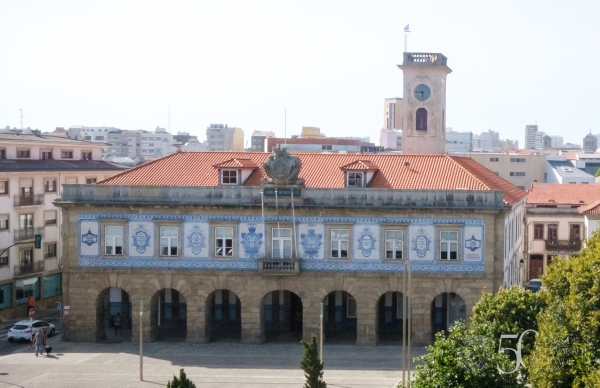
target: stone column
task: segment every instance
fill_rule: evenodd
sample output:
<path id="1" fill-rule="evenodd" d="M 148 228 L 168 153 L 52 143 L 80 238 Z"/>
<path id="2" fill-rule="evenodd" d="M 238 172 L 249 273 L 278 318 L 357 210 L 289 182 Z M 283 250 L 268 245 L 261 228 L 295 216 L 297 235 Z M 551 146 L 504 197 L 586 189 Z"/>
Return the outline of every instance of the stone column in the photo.
<path id="1" fill-rule="evenodd" d="M 187 315 L 187 335 L 186 342 L 195 343 L 207 343 L 206 334 L 206 322 L 205 309 L 203 305 L 197 297 L 186 299 Z"/>
<path id="2" fill-rule="evenodd" d="M 140 298 L 139 295 L 131 295 L 132 307 L 132 343 L 139 343 L 140 337 L 140 299 L 143 299 L 143 314 L 142 318 L 143 342 L 153 342 L 155 339 L 152 334 L 153 330 L 152 323 L 152 311 L 150 298 Z"/>
<path id="3" fill-rule="evenodd" d="M 415 301 L 413 298 L 412 313 L 412 320 L 411 337 L 412 346 L 423 346 L 431 344 L 433 342 L 431 320 L 431 302 L 427 303 L 422 301 Z"/>
<path id="4" fill-rule="evenodd" d="M 376 319 L 376 313 L 377 301 L 374 299 L 361 298 L 356 300 L 357 306 L 357 338 L 356 345 L 361 346 L 374 346 L 377 344 Z"/>
<path id="5" fill-rule="evenodd" d="M 305 296 L 302 300 L 302 305 L 303 309 L 302 313 L 303 327 L 302 338 L 306 341 L 310 341 L 312 334 L 316 335 L 318 340 L 320 333 L 320 304 L 322 300 L 319 295 L 313 295 L 311 296 Z"/>
<path id="6" fill-rule="evenodd" d="M 241 320 L 242 324 L 241 331 L 241 342 L 244 344 L 259 344 L 265 341 L 264 325 L 261 311 L 263 307 L 262 300 L 259 304 L 256 300 L 247 300 L 242 302 L 241 311 Z"/>

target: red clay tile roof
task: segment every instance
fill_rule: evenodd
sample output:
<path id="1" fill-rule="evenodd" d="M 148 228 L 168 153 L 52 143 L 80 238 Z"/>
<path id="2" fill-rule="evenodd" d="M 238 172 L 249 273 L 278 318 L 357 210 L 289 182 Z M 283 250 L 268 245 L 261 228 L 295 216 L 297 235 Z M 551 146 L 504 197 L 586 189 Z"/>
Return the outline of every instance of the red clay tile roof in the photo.
<path id="1" fill-rule="evenodd" d="M 355 161 L 339 168 L 344 171 L 351 170 L 358 170 L 362 171 L 369 170 L 378 170 L 378 167 L 374 164 L 368 160 L 359 160 Z"/>
<path id="2" fill-rule="evenodd" d="M 577 160 L 578 158 L 576 153 L 567 153 L 565 157 L 566 160 Z"/>
<path id="3" fill-rule="evenodd" d="M 527 199 L 527 204 L 580 205 L 588 205 L 600 199 L 600 184 L 564 184 L 534 183 Z"/>
<path id="4" fill-rule="evenodd" d="M 600 215 L 600 200 L 598 200 L 588 205 L 584 205 L 579 207 L 578 209 L 579 213 L 583 214 L 594 215 Z"/>
<path id="5" fill-rule="evenodd" d="M 214 165 L 213 167 L 218 168 L 258 168 L 258 166 L 253 160 L 249 159 L 238 159 L 234 158 Z"/>
<path id="6" fill-rule="evenodd" d="M 369 161 L 379 169 L 370 184 L 370 188 L 384 188 L 414 190 L 454 190 L 458 189 L 477 190 L 503 190 L 505 203 L 513 205 L 525 198 L 527 193 L 503 179 L 470 158 L 445 155 L 418 155 L 376 154 L 369 156 Z M 227 161 L 249 159 L 261 166 L 272 153 L 248 152 L 191 152 L 178 152 L 147 164 L 142 165 L 97 183 L 107 185 L 194 186 L 219 186 L 218 170 L 210 167 Z M 307 154 L 297 154 L 302 162 L 300 177 L 305 179 L 306 188 L 344 188 L 344 175 L 340 168 L 358 162 L 366 156 L 362 154 Z M 257 168 L 243 185 L 248 186 L 260 186 L 262 178 L 267 178 L 262 168 Z"/>

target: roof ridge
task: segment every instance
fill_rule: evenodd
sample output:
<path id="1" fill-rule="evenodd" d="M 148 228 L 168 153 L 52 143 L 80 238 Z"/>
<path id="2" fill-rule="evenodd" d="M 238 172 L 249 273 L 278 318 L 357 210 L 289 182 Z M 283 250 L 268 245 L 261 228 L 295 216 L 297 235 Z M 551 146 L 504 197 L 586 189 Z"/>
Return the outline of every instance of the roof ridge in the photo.
<path id="1" fill-rule="evenodd" d="M 142 163 L 137 166 L 131 168 L 124 171 L 120 173 L 104 179 L 96 183 L 104 183 L 105 181 L 113 179 L 119 177 L 124 174 L 127 173 L 137 170 L 143 167 L 151 165 L 159 161 L 176 156 L 177 155 L 183 154 L 183 152 L 177 153 L 179 152 L 176 152 L 161 158 L 156 159 L 152 161 L 146 163 Z"/>

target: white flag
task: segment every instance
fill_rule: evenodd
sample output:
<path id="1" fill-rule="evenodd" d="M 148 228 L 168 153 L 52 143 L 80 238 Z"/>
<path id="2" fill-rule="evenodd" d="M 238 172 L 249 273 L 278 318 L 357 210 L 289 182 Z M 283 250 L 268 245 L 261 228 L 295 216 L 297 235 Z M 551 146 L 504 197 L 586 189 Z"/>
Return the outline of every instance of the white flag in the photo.
<path id="1" fill-rule="evenodd" d="M 404 29 L 405 32 L 410 32 L 409 29 L 409 23 Z"/>

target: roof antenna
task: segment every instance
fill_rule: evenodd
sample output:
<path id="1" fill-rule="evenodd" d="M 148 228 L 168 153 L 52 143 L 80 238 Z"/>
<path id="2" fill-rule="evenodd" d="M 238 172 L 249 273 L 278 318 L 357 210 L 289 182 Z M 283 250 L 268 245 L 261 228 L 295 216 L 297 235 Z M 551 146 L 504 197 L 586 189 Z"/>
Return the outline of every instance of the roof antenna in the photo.
<path id="1" fill-rule="evenodd" d="M 285 106 L 284 108 L 284 144 L 288 145 L 287 144 L 287 110 Z"/>

